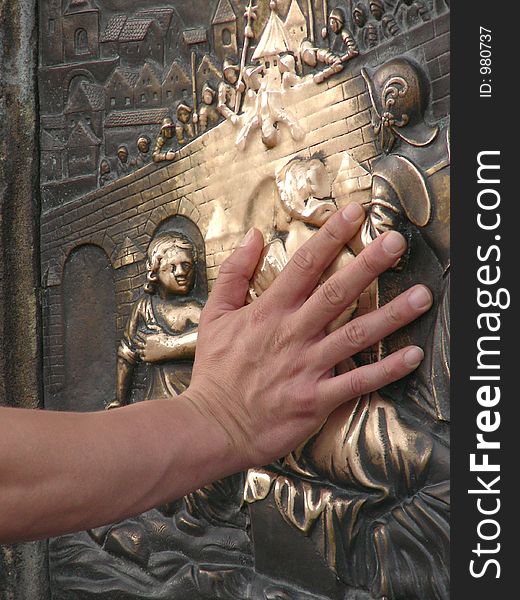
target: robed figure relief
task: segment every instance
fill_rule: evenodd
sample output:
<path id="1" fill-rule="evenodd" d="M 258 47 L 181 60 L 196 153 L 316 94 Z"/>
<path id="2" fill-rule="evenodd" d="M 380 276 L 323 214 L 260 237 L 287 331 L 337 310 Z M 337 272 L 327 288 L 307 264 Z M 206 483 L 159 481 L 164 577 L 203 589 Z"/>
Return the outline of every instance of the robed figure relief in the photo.
<path id="1" fill-rule="evenodd" d="M 448 123 L 430 125 L 424 118 L 428 100 L 426 75 L 418 66 L 403 57 L 391 60 L 373 72 L 367 68 L 362 70 L 371 97 L 376 132 L 379 136 L 384 155 L 374 168 L 372 202 L 366 228 L 366 241 L 391 229 L 399 229 L 410 238 L 417 234 L 430 250 L 442 273 L 436 315 L 425 350 L 425 358 L 415 377 L 417 401 L 433 418 L 449 422 L 450 416 L 449 382 L 450 322 L 449 302 L 450 298 L 450 199 L 449 195 L 450 175 L 450 140 Z M 404 260 L 402 269 L 408 268 Z"/>
<path id="2" fill-rule="evenodd" d="M 150 244 L 146 266 L 147 278 L 143 293 L 134 305 L 118 350 L 118 355 L 116 399 L 107 408 L 115 408 L 129 403 L 133 372 L 137 363 L 144 361 L 149 366 L 145 399 L 156 399 L 173 397 L 183 392 L 189 384 L 191 373 L 191 363 L 187 361 L 194 358 L 198 325 L 202 308 L 198 301 L 189 297 L 194 284 L 195 264 L 197 257 L 193 243 L 179 233 L 163 233 L 156 237 Z"/>
<path id="3" fill-rule="evenodd" d="M 444 275 L 435 290 L 436 305 L 424 338 L 426 360 L 397 396 L 389 390 L 381 390 L 339 407 L 305 443 L 273 466 L 249 471 L 244 495 L 252 510 L 253 536 L 271 519 L 265 509 L 278 511 L 284 521 L 310 539 L 319 555 L 345 586 L 370 590 L 371 597 L 414 600 L 435 600 L 448 595 L 449 533 L 449 460 L 447 419 L 449 414 L 449 142 L 447 126 L 429 125 L 425 119 L 428 96 L 424 75 L 418 66 L 406 59 L 394 59 L 373 72 L 363 71 L 371 95 L 374 130 L 380 135 L 383 156 L 374 168 L 370 203 L 361 237 L 366 244 L 389 228 L 400 229 L 410 240 L 417 235 L 430 248 Z M 288 202 L 287 186 L 302 189 L 293 176 L 294 167 L 287 165 L 278 180 L 281 201 L 292 218 L 319 227 L 326 219 L 330 205 L 311 196 L 297 206 Z M 286 262 L 286 251 L 276 239 L 266 250 L 251 284 L 253 298 L 264 291 Z M 395 272 L 411 268 L 412 256 L 395 265 Z"/>
<path id="4" fill-rule="evenodd" d="M 148 248 L 146 266 L 146 281 L 141 295 L 134 304 L 118 348 L 117 379 L 117 397 L 106 409 L 114 409 L 132 402 L 132 387 L 136 366 L 144 365 L 145 392 L 142 400 L 169 399 L 173 400 L 189 386 L 197 339 L 197 331 L 203 304 L 193 295 L 199 260 L 195 244 L 184 235 L 176 232 L 165 232 L 157 235 Z M 138 563 L 143 563 L 143 549 L 155 545 L 173 544 L 177 546 L 184 544 L 192 550 L 192 541 L 216 527 L 230 528 L 238 531 L 229 534 L 237 547 L 247 546 L 248 540 L 243 532 L 246 522 L 241 500 L 243 485 L 242 475 L 238 474 L 210 484 L 187 495 L 181 500 L 159 508 L 160 513 L 174 520 L 165 523 L 155 517 L 142 517 L 136 522 L 129 522 L 92 532 L 94 538 L 113 554 L 126 557 Z M 175 536 L 184 537 L 184 541 L 171 542 Z M 163 534 L 157 535 L 158 522 Z M 217 537 L 213 542 L 218 548 L 219 542 Z"/>

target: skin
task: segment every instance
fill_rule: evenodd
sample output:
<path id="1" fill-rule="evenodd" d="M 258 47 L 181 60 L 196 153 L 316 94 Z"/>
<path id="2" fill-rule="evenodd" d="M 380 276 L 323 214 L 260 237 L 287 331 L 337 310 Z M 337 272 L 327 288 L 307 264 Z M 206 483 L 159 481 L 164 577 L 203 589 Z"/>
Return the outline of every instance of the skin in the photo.
<path id="1" fill-rule="evenodd" d="M 122 149 L 120 149 L 117 154 L 122 163 L 126 163 L 128 158 L 128 153 L 126 150 Z"/>
<path id="2" fill-rule="evenodd" d="M 221 269 L 201 318 L 192 382 L 187 391 L 173 400 L 153 400 L 106 412 L 80 414 L 0 408 L 0 543 L 41 538 L 115 522 L 177 498 L 212 481 L 253 466 L 264 465 L 288 453 L 306 439 L 340 405 L 411 373 L 424 357 L 420 348 L 407 347 L 378 362 L 333 377 L 333 366 L 422 315 L 431 305 L 431 294 L 422 286 L 417 286 L 371 314 L 359 317 L 326 336 L 325 329 L 379 274 L 392 266 L 405 250 L 404 237 L 391 231 L 374 240 L 357 258 L 335 274 L 313 293 L 321 275 L 361 226 L 365 213 L 355 204 L 346 209 L 335 214 L 295 255 L 270 288 L 255 302 L 244 307 L 248 286 L 265 243 L 259 231 L 252 229 Z"/>

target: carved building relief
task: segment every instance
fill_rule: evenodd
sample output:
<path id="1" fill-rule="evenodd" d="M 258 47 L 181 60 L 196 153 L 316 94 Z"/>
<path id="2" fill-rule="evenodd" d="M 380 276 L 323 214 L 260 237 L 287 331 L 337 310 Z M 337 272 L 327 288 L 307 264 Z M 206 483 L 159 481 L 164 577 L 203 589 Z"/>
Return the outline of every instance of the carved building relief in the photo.
<path id="1" fill-rule="evenodd" d="M 427 360 L 412 378 L 339 408 L 305 444 L 275 463 L 213 483 L 175 502 L 121 523 L 50 541 L 51 592 L 56 600 L 74 598 L 224 599 L 435 600 L 448 598 L 449 296 L 449 12 L 444 1 L 219 0 L 126 5 L 118 0 L 68 0 L 41 4 L 42 271 L 44 292 L 45 394 L 48 409 L 98 410 L 159 397 L 174 399 L 189 383 L 200 312 L 222 263 L 252 225 L 262 230 L 267 244 L 250 286 L 249 302 L 266 290 L 297 248 L 336 211 L 350 202 L 362 203 L 368 216 L 362 229 L 324 276 L 348 262 L 379 234 L 395 227 L 409 239 L 409 253 L 331 327 L 377 307 L 410 284 L 421 281 L 431 286 L 436 302 L 433 311 L 418 323 L 354 358 L 364 364 L 411 340 L 425 347 Z"/>

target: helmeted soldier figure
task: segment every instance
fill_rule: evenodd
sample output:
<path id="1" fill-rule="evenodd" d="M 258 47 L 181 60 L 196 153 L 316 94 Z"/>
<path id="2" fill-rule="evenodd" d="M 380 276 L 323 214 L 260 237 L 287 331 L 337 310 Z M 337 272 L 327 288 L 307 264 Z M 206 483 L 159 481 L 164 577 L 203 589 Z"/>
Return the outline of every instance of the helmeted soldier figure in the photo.
<path id="1" fill-rule="evenodd" d="M 395 12 L 398 21 L 401 22 L 404 27 L 410 28 L 418 24 L 431 20 L 431 14 L 429 8 L 423 0 L 399 0 L 396 5 Z"/>
<path id="2" fill-rule="evenodd" d="M 118 177 L 122 177 L 130 173 L 130 169 L 129 156 L 128 148 L 124 145 L 120 145 L 117 150 L 117 157 L 116 170 Z"/>
<path id="3" fill-rule="evenodd" d="M 383 0 L 370 0 L 369 4 L 370 12 L 374 20 L 369 26 L 372 25 L 372 34 L 376 37 L 374 46 L 381 42 L 386 38 L 394 37 L 402 32 L 393 14 L 389 12 L 385 12 L 385 5 Z"/>
<path id="4" fill-rule="evenodd" d="M 175 154 L 173 149 L 174 133 L 174 125 L 173 120 L 169 117 L 165 117 L 163 120 L 160 133 L 157 139 L 152 156 L 153 162 L 161 162 L 174 159 Z"/>
<path id="5" fill-rule="evenodd" d="M 137 148 L 137 154 L 131 161 L 131 167 L 134 169 L 139 169 L 141 168 L 150 162 L 150 148 L 151 142 L 149 137 L 145 135 L 141 135 L 138 139 L 136 144 Z"/>
<path id="6" fill-rule="evenodd" d="M 359 52 L 356 42 L 352 34 L 345 26 L 345 14 L 342 8 L 337 7 L 330 12 L 328 21 L 329 27 L 333 34 L 329 50 L 314 47 L 309 41 L 304 41 L 300 49 L 302 61 L 306 64 L 313 67 L 319 63 L 323 63 L 329 65 L 328 67 L 314 76 L 315 83 L 321 83 L 325 80 L 342 71 L 346 62 L 358 56 Z M 328 37 L 328 30 L 324 29 L 323 33 L 324 37 Z"/>
<path id="7" fill-rule="evenodd" d="M 358 55 L 358 51 L 357 46 L 351 33 L 345 26 L 346 21 L 345 14 L 342 8 L 336 7 L 329 13 L 329 27 L 335 36 L 331 42 L 331 50 L 336 53 L 343 56 L 348 54 L 350 59 Z"/>
<path id="8" fill-rule="evenodd" d="M 401 33 L 401 30 L 395 17 L 392 12 L 386 12 L 384 0 L 370 0 L 368 3 L 369 12 L 367 12 L 366 6 L 360 2 L 354 8 L 352 16 L 357 29 L 356 36 L 357 41 L 362 49 L 369 49 L 375 47 L 386 39 L 393 37 Z"/>
<path id="9" fill-rule="evenodd" d="M 371 204 L 368 223 L 369 237 L 373 238 L 390 229 L 405 231 L 415 228 L 435 255 L 444 274 L 437 314 L 425 350 L 426 357 L 416 373 L 414 399 L 420 407 L 436 419 L 449 421 L 449 401 L 449 264 L 450 206 L 449 189 L 450 161 L 449 126 L 429 125 L 424 118 L 429 96 L 426 77 L 421 68 L 406 58 L 395 58 L 373 71 L 362 69 L 362 74 L 366 81 L 373 108 L 373 124 L 385 156 L 374 166 Z"/>
<path id="10" fill-rule="evenodd" d="M 213 126 L 218 122 L 220 115 L 214 104 L 214 101 L 216 93 L 209 83 L 205 83 L 202 88 L 202 102 L 197 119 L 201 133 L 205 132 L 209 126 Z"/>
<path id="11" fill-rule="evenodd" d="M 194 129 L 191 120 L 193 109 L 182 101 L 178 106 L 176 111 L 177 119 L 175 126 L 175 133 L 179 146 L 185 145 L 188 141 L 194 137 Z"/>
<path id="12" fill-rule="evenodd" d="M 223 72 L 224 80 L 219 83 L 218 90 L 218 101 L 217 108 L 220 114 L 226 119 L 235 124 L 238 118 L 235 112 L 235 107 L 237 91 L 235 85 L 236 87 L 238 81 L 240 68 L 231 59 L 226 58 L 223 63 Z"/>
<path id="13" fill-rule="evenodd" d="M 353 9 L 352 17 L 354 22 L 357 27 L 361 29 L 366 25 L 367 21 L 367 15 L 365 7 L 363 3 L 359 2 Z"/>
<path id="14" fill-rule="evenodd" d="M 114 174 L 112 172 L 110 163 L 108 159 L 104 158 L 100 161 L 99 170 L 98 183 L 99 187 L 103 187 L 108 184 L 115 179 Z"/>

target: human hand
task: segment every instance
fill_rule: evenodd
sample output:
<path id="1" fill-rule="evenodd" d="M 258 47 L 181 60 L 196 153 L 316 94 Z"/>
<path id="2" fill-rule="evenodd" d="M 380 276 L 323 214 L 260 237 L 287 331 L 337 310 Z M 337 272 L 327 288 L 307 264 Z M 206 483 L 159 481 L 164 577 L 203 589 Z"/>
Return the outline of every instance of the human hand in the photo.
<path id="1" fill-rule="evenodd" d="M 171 150 L 166 153 L 166 159 L 169 160 L 174 160 L 175 156 L 175 152 Z"/>
<path id="2" fill-rule="evenodd" d="M 221 267 L 220 273 L 201 318 L 192 382 L 185 395 L 202 415 L 221 426 L 234 450 L 236 470 L 269 463 L 285 455 L 319 428 L 328 415 L 341 404 L 378 389 L 412 372 L 420 363 L 424 355 L 420 348 L 409 346 L 375 363 L 333 377 L 334 366 L 414 320 L 431 307 L 432 295 L 424 286 L 416 286 L 373 313 L 356 318 L 329 335 L 325 335 L 326 326 L 358 297 L 377 276 L 392 266 L 406 249 L 405 239 L 398 232 L 389 232 L 381 236 L 360 253 L 356 259 L 333 275 L 313 293 L 323 272 L 358 230 L 364 218 L 364 212 L 357 204 L 352 204 L 332 217 L 310 240 L 299 249 L 273 284 L 252 304 L 244 306 L 249 283 L 263 249 L 263 240 L 259 231 L 252 230 L 233 254 Z"/>

